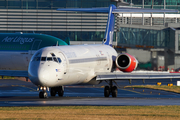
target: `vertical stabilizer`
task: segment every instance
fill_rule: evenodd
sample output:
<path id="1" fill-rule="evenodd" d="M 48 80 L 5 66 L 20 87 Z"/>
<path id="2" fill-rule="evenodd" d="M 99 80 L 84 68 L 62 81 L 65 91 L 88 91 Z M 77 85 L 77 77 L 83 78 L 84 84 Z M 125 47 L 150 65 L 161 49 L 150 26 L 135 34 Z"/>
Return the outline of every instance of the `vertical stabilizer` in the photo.
<path id="1" fill-rule="evenodd" d="M 108 19 L 107 23 L 106 28 L 105 36 L 103 40 L 103 44 L 112 46 L 113 38 L 114 31 L 115 17 L 113 13 L 112 12 L 115 8 L 116 10 L 116 6 L 112 5 L 110 5 L 109 10 Z"/>
<path id="2" fill-rule="evenodd" d="M 63 11 L 74 11 L 83 12 L 100 13 L 109 13 L 108 16 L 108 20 L 107 22 L 105 35 L 103 40 L 103 44 L 112 46 L 113 40 L 114 28 L 115 22 L 115 18 L 114 14 L 125 13 L 159 13 L 170 12 L 168 13 L 178 12 L 178 10 L 161 9 L 148 9 L 133 7 L 125 6 L 127 7 L 117 7 L 117 9 L 115 5 L 110 5 L 108 9 L 108 7 L 106 8 L 64 8 L 66 9 L 62 8 L 56 10 Z"/>
<path id="3" fill-rule="evenodd" d="M 64 8 L 58 9 L 56 10 L 63 11 L 73 11 L 84 12 L 99 13 L 109 13 L 108 16 L 108 20 L 107 22 L 105 35 L 103 40 L 103 44 L 107 45 L 111 45 L 112 47 L 113 37 L 114 29 L 115 19 L 115 15 L 114 17 L 113 10 L 117 9 L 116 8 L 116 6 L 114 5 L 110 5 L 108 9 L 108 7 L 106 8 L 68 8 L 62 9 Z"/>

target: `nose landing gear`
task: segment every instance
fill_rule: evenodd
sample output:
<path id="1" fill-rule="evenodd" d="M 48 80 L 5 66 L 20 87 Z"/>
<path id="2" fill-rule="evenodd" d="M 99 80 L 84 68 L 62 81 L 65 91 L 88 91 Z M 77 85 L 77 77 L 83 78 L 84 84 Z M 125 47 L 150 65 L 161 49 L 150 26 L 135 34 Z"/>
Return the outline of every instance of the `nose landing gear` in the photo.
<path id="1" fill-rule="evenodd" d="M 52 87 L 50 91 L 51 96 L 56 96 L 54 95 L 58 94 L 60 98 L 61 97 L 64 95 L 64 87 L 62 86 L 58 86 L 60 87 Z M 39 94 L 39 98 L 48 98 L 48 96 L 47 89 L 49 92 L 49 87 L 40 87 L 36 90 L 40 91 Z"/>
<path id="2" fill-rule="evenodd" d="M 42 87 L 38 88 L 38 91 L 40 91 L 39 94 L 39 98 L 48 98 L 48 96 L 47 89 L 49 92 L 49 88 L 47 87 Z"/>
<path id="3" fill-rule="evenodd" d="M 48 98 L 48 95 L 46 91 L 40 91 L 39 94 L 39 98 Z"/>

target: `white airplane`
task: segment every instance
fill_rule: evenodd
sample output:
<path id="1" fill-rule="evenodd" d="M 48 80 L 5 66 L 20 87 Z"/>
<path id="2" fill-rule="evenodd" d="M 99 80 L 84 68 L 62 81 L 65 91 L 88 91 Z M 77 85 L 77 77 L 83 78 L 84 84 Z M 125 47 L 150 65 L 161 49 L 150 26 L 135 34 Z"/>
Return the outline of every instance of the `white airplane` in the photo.
<path id="1" fill-rule="evenodd" d="M 107 24 L 106 29 L 105 37 L 102 44 L 96 45 L 77 45 L 59 46 L 45 47 L 37 51 L 32 57 L 29 64 L 28 71 L 28 76 L 33 84 L 37 85 L 39 90 L 40 90 L 39 95 L 40 98 L 47 98 L 47 91 L 50 87 L 50 92 L 51 96 L 55 96 L 57 93 L 59 96 L 63 96 L 64 90 L 64 85 L 81 84 L 98 84 L 104 80 L 109 81 L 109 86 L 105 86 L 104 91 L 104 96 L 108 98 L 111 94 L 113 97 L 117 97 L 117 87 L 113 85 L 113 80 L 130 79 L 143 79 L 176 78 L 180 78 L 180 75 L 176 74 L 166 73 L 137 73 L 132 71 L 136 69 L 138 62 L 134 56 L 127 54 L 119 54 L 119 56 L 112 46 L 113 37 L 114 29 L 114 24 L 115 18 L 114 13 L 125 12 L 178 12 L 175 10 L 155 10 L 151 9 L 129 8 L 116 8 L 113 4 L 108 8 L 92 8 L 70 9 L 57 9 L 63 11 L 70 11 L 93 12 L 109 12 Z M 116 68 L 120 68 L 119 69 L 124 72 L 114 72 Z"/>

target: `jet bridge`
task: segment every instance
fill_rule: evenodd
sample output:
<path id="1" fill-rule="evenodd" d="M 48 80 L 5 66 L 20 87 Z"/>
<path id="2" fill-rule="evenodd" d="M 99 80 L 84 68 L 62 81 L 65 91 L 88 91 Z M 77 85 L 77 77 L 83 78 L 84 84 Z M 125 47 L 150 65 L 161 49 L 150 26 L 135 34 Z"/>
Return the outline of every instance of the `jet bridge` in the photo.
<path id="1" fill-rule="evenodd" d="M 156 70 L 160 67 L 164 67 L 163 71 L 164 70 L 172 69 L 179 69 L 180 67 L 180 24 L 175 22 L 171 23 L 167 23 L 164 25 L 150 25 L 126 24 L 122 24 L 122 20 L 121 18 L 120 22 L 118 18 L 116 18 L 116 44 L 115 46 L 116 50 L 122 51 L 123 50 L 127 52 L 132 50 L 133 49 L 134 54 L 138 59 L 137 55 L 141 60 L 142 56 L 147 56 L 148 53 L 151 58 L 147 61 L 140 61 L 140 63 L 147 63 L 151 62 L 153 64 L 152 65 L 151 69 Z M 138 55 L 139 54 L 134 52 L 135 51 L 137 50 L 148 51 L 143 54 L 139 55 Z"/>

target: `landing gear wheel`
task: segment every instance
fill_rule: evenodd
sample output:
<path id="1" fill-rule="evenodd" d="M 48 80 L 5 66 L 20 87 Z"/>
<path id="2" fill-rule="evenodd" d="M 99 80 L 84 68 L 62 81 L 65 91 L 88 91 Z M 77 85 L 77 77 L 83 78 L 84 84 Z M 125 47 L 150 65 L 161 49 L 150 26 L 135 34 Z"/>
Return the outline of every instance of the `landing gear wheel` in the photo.
<path id="1" fill-rule="evenodd" d="M 50 96 L 55 96 L 56 94 L 56 89 L 55 88 L 51 88 L 50 94 L 52 95 Z"/>
<path id="2" fill-rule="evenodd" d="M 109 86 L 105 86 L 104 91 L 104 97 L 109 97 L 110 93 L 110 91 Z"/>
<path id="3" fill-rule="evenodd" d="M 113 86 L 113 80 L 109 80 L 109 82 L 105 81 L 109 84 L 109 86 L 105 86 L 104 91 L 104 97 L 109 97 L 109 95 L 112 95 L 112 97 L 117 97 L 118 91 L 117 87 L 115 86 Z M 114 82 L 116 83 L 115 80 Z"/>
<path id="4" fill-rule="evenodd" d="M 40 92 L 39 93 L 39 98 L 47 98 L 48 96 L 47 92 L 46 91 L 42 91 Z"/>
<path id="5" fill-rule="evenodd" d="M 118 87 L 114 86 L 112 88 L 112 97 L 117 97 L 117 91 L 118 93 L 117 89 L 117 88 Z"/>
<path id="6" fill-rule="evenodd" d="M 63 86 L 59 86 L 61 87 L 58 87 L 58 92 L 57 90 L 59 97 L 62 97 L 64 94 L 64 90 Z"/>

